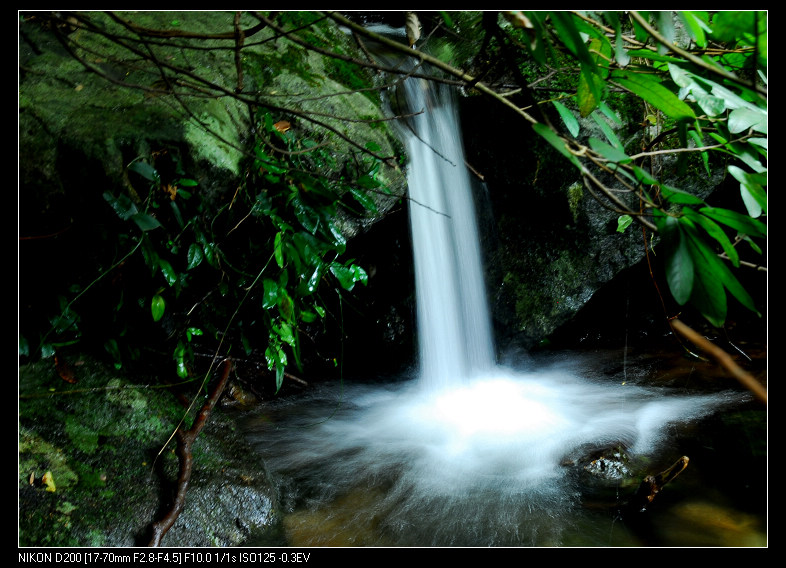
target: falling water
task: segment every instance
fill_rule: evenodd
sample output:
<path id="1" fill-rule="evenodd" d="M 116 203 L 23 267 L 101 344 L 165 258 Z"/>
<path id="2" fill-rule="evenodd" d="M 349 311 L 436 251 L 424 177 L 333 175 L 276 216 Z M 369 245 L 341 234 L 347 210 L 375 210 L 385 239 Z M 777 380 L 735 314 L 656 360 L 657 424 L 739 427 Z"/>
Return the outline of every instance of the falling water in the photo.
<path id="1" fill-rule="evenodd" d="M 582 491 L 570 466 L 598 448 L 625 447 L 631 456 L 647 456 L 666 440 L 670 426 L 698 419 L 739 398 L 729 395 L 678 395 L 617 380 L 594 379 L 578 357 L 548 367 L 509 369 L 497 365 L 487 306 L 471 187 L 464 162 L 456 110 L 448 92 L 434 92 L 419 80 L 406 80 L 410 108 L 417 113 L 408 132 L 410 211 L 416 273 L 420 367 L 417 377 L 392 384 L 315 389 L 310 400 L 282 401 L 263 410 L 264 420 L 254 426 L 252 435 L 271 472 L 279 479 L 287 505 L 296 511 L 289 519 L 289 538 L 302 544 L 423 545 L 561 545 Z"/>
<path id="2" fill-rule="evenodd" d="M 418 113 L 411 122 L 412 133 L 407 138 L 408 154 L 411 158 L 409 181 L 410 218 L 415 267 L 422 382 L 431 388 L 442 388 L 460 385 L 469 377 L 489 372 L 495 363 L 493 343 L 488 312 L 472 188 L 465 163 L 458 118 L 451 90 L 430 88 L 424 81 L 408 80 L 404 84 L 410 108 Z"/>

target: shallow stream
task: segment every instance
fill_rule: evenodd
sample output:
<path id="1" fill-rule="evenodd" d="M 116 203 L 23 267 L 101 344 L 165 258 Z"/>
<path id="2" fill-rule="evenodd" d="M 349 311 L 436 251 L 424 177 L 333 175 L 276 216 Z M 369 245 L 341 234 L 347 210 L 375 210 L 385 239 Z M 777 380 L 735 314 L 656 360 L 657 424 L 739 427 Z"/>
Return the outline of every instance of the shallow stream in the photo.
<path id="1" fill-rule="evenodd" d="M 304 395 L 264 404 L 245 418 L 246 435 L 263 457 L 279 489 L 285 514 L 283 541 L 269 544 L 306 546 L 766 546 L 766 410 L 716 373 L 712 364 L 678 357 L 665 360 L 642 356 L 622 363 L 617 354 L 599 353 L 550 355 L 546 358 L 528 358 L 525 371 L 498 370 L 496 376 L 477 380 L 468 386 L 439 393 L 424 392 L 416 381 L 352 385 L 326 384 Z M 683 455 L 690 459 L 687 469 L 663 488 L 644 512 L 627 507 L 644 476 L 661 472 Z"/>

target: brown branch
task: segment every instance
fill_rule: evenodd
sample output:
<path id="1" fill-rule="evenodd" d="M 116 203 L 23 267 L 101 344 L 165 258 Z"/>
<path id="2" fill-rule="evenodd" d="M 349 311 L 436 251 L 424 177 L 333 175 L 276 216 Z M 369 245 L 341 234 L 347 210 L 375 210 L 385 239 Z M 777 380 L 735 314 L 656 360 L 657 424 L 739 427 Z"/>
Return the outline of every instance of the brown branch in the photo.
<path id="1" fill-rule="evenodd" d="M 749 373 L 743 369 L 732 359 L 730 355 L 679 320 L 675 318 L 670 322 L 672 329 L 681 335 L 718 362 L 723 368 L 761 401 L 766 404 L 767 402 L 767 393 L 766 388 Z"/>
<path id="2" fill-rule="evenodd" d="M 211 412 L 221 395 L 227 382 L 233 365 L 229 358 L 223 360 L 223 370 L 218 382 L 196 417 L 192 427 L 188 430 L 184 430 L 181 424 L 176 434 L 178 444 L 177 449 L 180 465 L 174 502 L 170 510 L 163 518 L 152 525 L 152 536 L 149 546 L 154 547 L 160 545 L 161 540 L 177 519 L 185 506 L 186 495 L 193 467 L 193 460 L 192 447 L 194 442 L 204 426 Z"/>

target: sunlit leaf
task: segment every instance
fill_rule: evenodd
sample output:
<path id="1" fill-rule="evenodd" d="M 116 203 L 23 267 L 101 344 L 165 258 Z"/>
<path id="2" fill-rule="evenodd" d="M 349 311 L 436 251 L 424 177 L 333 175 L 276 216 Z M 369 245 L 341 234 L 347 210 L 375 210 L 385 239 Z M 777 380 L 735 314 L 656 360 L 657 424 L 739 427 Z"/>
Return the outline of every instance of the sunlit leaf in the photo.
<path id="1" fill-rule="evenodd" d="M 730 133 L 738 133 L 746 131 L 751 128 L 758 132 L 767 133 L 767 113 L 759 109 L 746 107 L 733 110 L 729 115 L 728 126 Z"/>
<path id="2" fill-rule="evenodd" d="M 686 27 L 697 46 L 703 48 L 707 46 L 706 32 L 711 32 L 712 28 L 708 25 L 707 20 L 708 17 L 706 12 L 686 11 L 680 11 L 679 13 Z"/>

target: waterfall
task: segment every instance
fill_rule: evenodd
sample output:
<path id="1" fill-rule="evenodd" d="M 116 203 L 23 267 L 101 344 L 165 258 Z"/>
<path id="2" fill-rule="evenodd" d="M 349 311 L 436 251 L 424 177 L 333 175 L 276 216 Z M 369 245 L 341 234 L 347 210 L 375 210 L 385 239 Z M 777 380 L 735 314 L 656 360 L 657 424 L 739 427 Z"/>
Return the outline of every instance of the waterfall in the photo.
<path id="1" fill-rule="evenodd" d="M 420 367 L 416 381 L 406 377 L 388 384 L 322 385 L 296 401 L 280 400 L 266 405 L 248 438 L 259 447 L 271 474 L 282 480 L 283 494 L 294 512 L 289 521 L 290 538 L 303 530 L 303 541 L 319 545 L 345 538 L 353 544 L 391 546 L 556 546 L 579 524 L 596 525 L 578 505 L 584 488 L 578 484 L 581 465 L 595 449 L 625 448 L 629 459 L 652 455 L 670 440 L 678 424 L 690 423 L 743 400 L 738 393 L 695 394 L 637 384 L 635 380 L 597 372 L 595 363 L 570 352 L 547 362 L 528 363 L 528 369 L 507 369 L 497 364 L 489 317 L 471 183 L 464 161 L 458 117 L 450 91 L 409 78 L 403 87 L 412 114 L 405 136 L 410 161 L 408 171 L 411 228 L 415 266 Z M 603 516 L 595 543 L 606 546 L 611 517 Z"/>
<path id="2" fill-rule="evenodd" d="M 495 364 L 494 346 L 488 309 L 471 180 L 465 165 L 460 127 L 452 92 L 446 87 L 434 88 L 419 80 L 410 78 L 403 84 L 410 109 L 417 114 L 410 122 L 411 130 L 406 133 L 408 154 L 411 161 L 408 172 L 411 229 L 416 280 L 417 320 L 420 357 L 420 380 L 428 389 L 440 389 L 462 384 L 472 377 L 487 373 Z"/>

